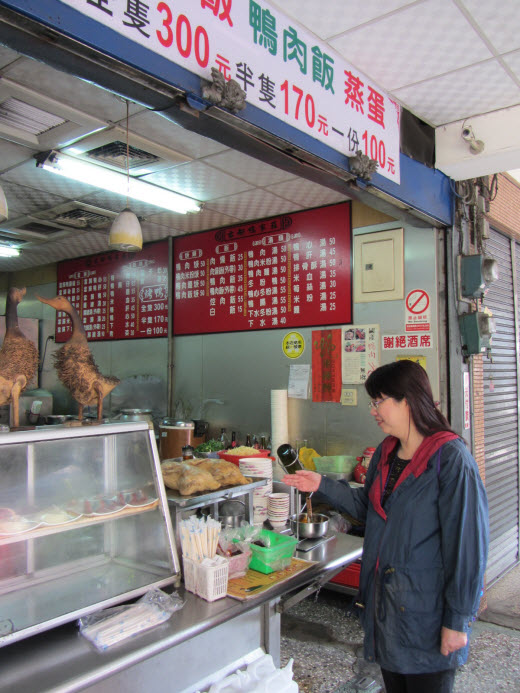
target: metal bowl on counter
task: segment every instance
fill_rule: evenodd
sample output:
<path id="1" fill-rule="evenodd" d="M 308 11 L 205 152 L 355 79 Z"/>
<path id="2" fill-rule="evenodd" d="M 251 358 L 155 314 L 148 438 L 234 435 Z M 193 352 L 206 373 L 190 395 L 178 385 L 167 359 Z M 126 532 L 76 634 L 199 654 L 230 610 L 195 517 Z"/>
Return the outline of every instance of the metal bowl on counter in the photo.
<path id="1" fill-rule="evenodd" d="M 302 513 L 302 514 L 290 516 L 290 526 L 293 534 L 302 538 L 318 538 L 322 537 L 326 534 L 328 527 L 328 516 L 321 514 L 312 514 L 310 522 L 306 513 Z"/>
<path id="2" fill-rule="evenodd" d="M 245 502 L 238 500 L 227 500 L 220 504 L 218 509 L 220 522 L 224 528 L 238 528 L 245 519 Z"/>

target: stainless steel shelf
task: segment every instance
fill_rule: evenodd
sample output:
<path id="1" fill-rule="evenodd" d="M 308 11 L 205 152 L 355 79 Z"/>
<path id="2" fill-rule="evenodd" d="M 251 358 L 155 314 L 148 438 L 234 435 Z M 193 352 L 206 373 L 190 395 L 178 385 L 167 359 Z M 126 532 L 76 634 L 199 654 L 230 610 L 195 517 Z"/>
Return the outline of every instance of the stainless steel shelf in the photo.
<path id="1" fill-rule="evenodd" d="M 252 478 L 252 482 L 248 484 L 234 486 L 218 489 L 209 493 L 195 494 L 188 496 L 183 496 L 177 491 L 168 489 L 166 494 L 169 504 L 185 509 L 202 507 L 224 499 L 228 499 L 248 493 L 267 484 L 267 479 L 255 477 L 248 477 Z"/>

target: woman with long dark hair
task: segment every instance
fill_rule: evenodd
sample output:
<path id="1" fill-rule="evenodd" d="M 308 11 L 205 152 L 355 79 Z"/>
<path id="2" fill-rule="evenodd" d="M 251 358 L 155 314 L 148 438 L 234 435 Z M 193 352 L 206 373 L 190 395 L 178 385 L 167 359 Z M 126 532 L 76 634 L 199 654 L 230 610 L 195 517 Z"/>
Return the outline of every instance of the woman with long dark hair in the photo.
<path id="1" fill-rule="evenodd" d="M 380 664 L 387 693 L 448 693 L 452 691 L 456 668 L 466 661 L 468 652 L 468 632 L 477 612 L 481 596 L 488 546 L 487 498 L 475 460 L 435 404 L 426 371 L 418 364 L 409 360 L 402 360 L 379 367 L 367 379 L 365 387 L 370 399 L 370 412 L 386 436 L 372 458 L 363 488 L 352 488 L 346 481 L 335 481 L 314 472 L 302 471 L 284 477 L 282 481 L 304 492 L 319 491 L 320 497 L 365 524 L 365 532 L 358 604 L 365 633 L 364 645 L 365 657 Z"/>

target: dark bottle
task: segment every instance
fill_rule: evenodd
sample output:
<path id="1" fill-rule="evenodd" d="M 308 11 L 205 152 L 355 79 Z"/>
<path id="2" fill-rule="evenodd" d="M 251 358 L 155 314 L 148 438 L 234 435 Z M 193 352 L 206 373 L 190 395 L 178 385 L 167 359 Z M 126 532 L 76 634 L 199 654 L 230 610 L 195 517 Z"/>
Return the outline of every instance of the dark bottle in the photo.
<path id="1" fill-rule="evenodd" d="M 252 447 L 251 440 L 251 435 L 247 433 L 245 445 L 248 447 Z"/>
<path id="2" fill-rule="evenodd" d="M 293 475 L 295 472 L 304 469 L 298 458 L 298 454 L 290 444 L 283 444 L 277 448 L 277 454 L 286 472 Z"/>
<path id="3" fill-rule="evenodd" d="M 260 445 L 258 439 L 256 435 L 254 435 L 253 438 L 253 447 L 258 450 L 260 447 Z"/>
<path id="4" fill-rule="evenodd" d="M 187 445 L 182 447 L 182 459 L 185 460 L 189 460 L 194 458 L 194 449 L 191 445 Z"/>
<path id="5" fill-rule="evenodd" d="M 231 441 L 230 448 L 232 449 L 236 447 L 237 447 L 236 435 L 236 431 L 232 431 Z"/>
<path id="6" fill-rule="evenodd" d="M 265 436 L 261 436 L 260 443 L 260 449 L 265 450 L 267 449 L 266 445 L 267 445 Z"/>

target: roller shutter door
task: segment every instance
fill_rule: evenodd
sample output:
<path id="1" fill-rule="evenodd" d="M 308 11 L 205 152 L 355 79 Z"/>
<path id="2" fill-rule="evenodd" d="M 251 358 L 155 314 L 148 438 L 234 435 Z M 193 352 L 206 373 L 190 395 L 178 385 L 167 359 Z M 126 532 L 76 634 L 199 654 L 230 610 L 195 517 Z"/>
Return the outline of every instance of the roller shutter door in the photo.
<path id="1" fill-rule="evenodd" d="M 487 572 L 487 584 L 491 584 L 518 561 L 519 545 L 519 418 L 518 406 L 519 388 L 517 368 L 517 322 L 515 318 L 515 302 L 514 281 L 520 277 L 520 252 L 515 242 L 492 230 L 486 245 L 486 254 L 496 259 L 499 265 L 499 279 L 490 286 L 484 302 L 493 313 L 496 323 L 497 331 L 492 340 L 492 361 L 484 357 L 485 468 L 486 482 L 490 511 L 490 547 Z"/>

